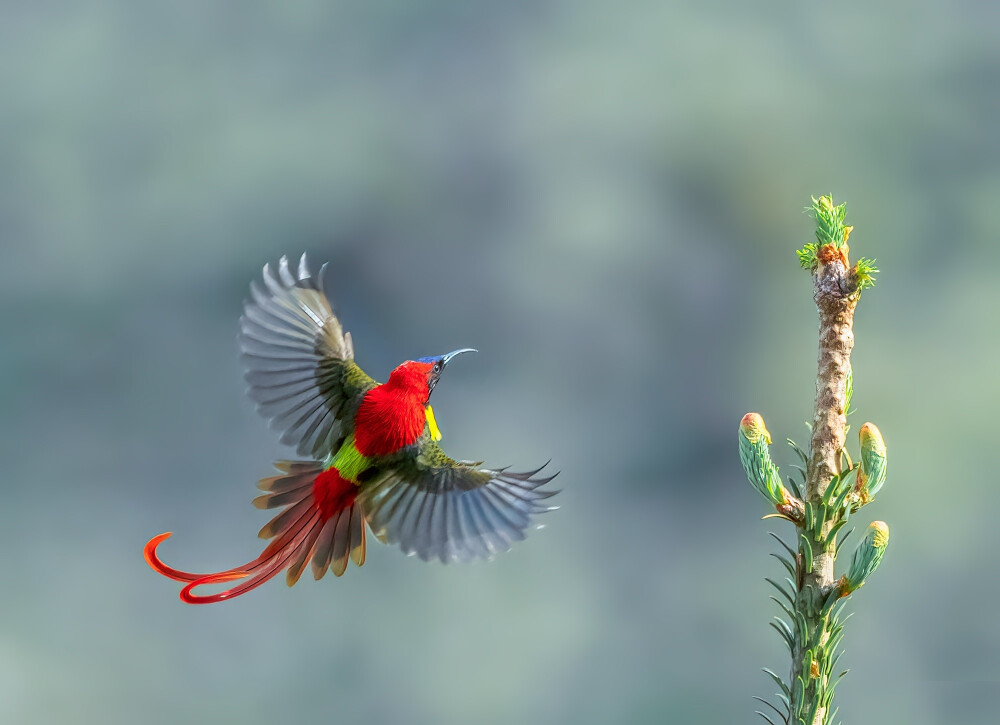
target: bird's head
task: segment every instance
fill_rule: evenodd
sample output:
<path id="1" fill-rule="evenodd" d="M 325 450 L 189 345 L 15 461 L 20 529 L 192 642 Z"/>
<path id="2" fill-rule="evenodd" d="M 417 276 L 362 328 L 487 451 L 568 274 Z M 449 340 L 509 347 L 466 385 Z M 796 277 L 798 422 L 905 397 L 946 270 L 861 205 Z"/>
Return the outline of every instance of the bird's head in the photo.
<path id="1" fill-rule="evenodd" d="M 406 361 L 395 369 L 390 377 L 389 382 L 410 387 L 426 388 L 428 397 L 436 385 L 444 369 L 453 358 L 461 354 L 469 352 L 477 352 L 477 349 L 465 348 L 450 352 L 444 355 L 423 357 L 410 361 Z"/>
<path id="2" fill-rule="evenodd" d="M 426 371 L 426 381 L 429 393 L 434 389 L 444 369 L 453 358 L 461 354 L 471 352 L 477 352 L 477 350 L 469 348 L 463 348 L 438 356 L 421 357 L 416 362 L 425 366 L 429 366 Z"/>

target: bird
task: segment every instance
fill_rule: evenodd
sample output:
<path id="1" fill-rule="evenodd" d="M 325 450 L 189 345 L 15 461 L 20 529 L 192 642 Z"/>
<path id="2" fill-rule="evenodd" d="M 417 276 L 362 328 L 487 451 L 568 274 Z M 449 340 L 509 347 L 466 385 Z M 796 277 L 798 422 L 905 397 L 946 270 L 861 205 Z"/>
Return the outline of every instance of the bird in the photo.
<path id="1" fill-rule="evenodd" d="M 344 330 L 324 290 L 325 263 L 314 276 L 304 253 L 294 268 L 284 255 L 276 267 L 264 265 L 261 282 L 253 281 L 243 307 L 238 336 L 248 393 L 259 411 L 304 460 L 276 460 L 276 474 L 260 479 L 258 486 L 264 493 L 252 501 L 258 509 L 282 509 L 259 531 L 259 538 L 271 540 L 259 556 L 242 566 L 211 573 L 191 573 L 168 566 L 161 559 L 157 549 L 172 533 L 155 536 L 144 546 L 144 559 L 157 573 L 186 585 L 180 591 L 181 600 L 192 605 L 222 602 L 247 593 L 285 570 L 287 586 L 294 585 L 308 566 L 317 581 L 329 570 L 339 578 L 352 560 L 359 567 L 365 563 L 368 529 L 380 542 L 398 545 L 406 554 L 443 562 L 489 559 L 521 539 L 536 515 L 556 509 L 546 501 L 557 492 L 544 488 L 556 475 L 540 475 L 549 462 L 534 470 L 514 473 L 507 468 L 482 468 L 482 461 L 452 460 L 440 447 L 441 435 L 429 399 L 446 367 L 458 356 L 477 351 L 466 347 L 445 354 L 406 360 L 393 369 L 383 384 L 375 381 L 355 363 L 352 336 Z M 224 591 L 201 595 L 199 588 L 233 581 Z"/>

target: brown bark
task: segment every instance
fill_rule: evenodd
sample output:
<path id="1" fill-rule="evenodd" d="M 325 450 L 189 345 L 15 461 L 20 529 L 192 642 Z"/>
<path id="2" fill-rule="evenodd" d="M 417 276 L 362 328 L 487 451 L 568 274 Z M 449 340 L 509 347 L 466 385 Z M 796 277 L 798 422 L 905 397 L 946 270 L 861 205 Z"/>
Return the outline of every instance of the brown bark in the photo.
<path id="1" fill-rule="evenodd" d="M 819 312 L 819 339 L 818 366 L 809 459 L 807 467 L 805 498 L 818 510 L 820 501 L 831 480 L 839 471 L 840 452 L 845 444 L 847 382 L 850 369 L 850 356 L 854 343 L 853 320 L 859 294 L 854 274 L 842 257 L 827 254 L 828 264 L 820 263 L 814 274 L 814 298 Z M 823 625 L 820 607 L 835 584 L 834 577 L 835 542 L 827 547 L 808 536 L 812 550 L 813 569 L 802 576 L 796 608 L 805 616 L 810 632 Z M 803 669 L 806 647 L 796 634 L 796 645 L 793 651 L 792 682 Z M 807 702 L 812 700 L 820 683 L 813 679 L 804 694 Z M 825 716 L 824 708 L 819 708 L 813 723 L 822 723 Z M 822 531 L 823 537 L 828 533 L 834 522 L 828 521 Z M 792 712 L 797 712 L 798 703 L 794 702 Z"/>

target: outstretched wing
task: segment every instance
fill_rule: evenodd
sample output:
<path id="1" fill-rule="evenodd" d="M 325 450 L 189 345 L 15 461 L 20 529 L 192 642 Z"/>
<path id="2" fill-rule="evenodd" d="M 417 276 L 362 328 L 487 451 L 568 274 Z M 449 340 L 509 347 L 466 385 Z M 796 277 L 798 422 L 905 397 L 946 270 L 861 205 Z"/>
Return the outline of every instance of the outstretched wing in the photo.
<path id="1" fill-rule="evenodd" d="M 295 272 L 290 268 L 286 256 L 281 258 L 276 273 L 269 264 L 263 267 L 263 286 L 251 282 L 251 298 L 245 302 L 240 324 L 239 340 L 246 368 L 245 379 L 248 384 L 248 394 L 257 404 L 258 411 L 283 433 L 281 442 L 296 446 L 299 454 L 322 459 L 353 426 L 353 417 L 362 396 L 377 384 L 354 363 L 351 335 L 344 332 L 323 290 L 322 277 L 326 264 L 314 276 L 309 270 L 304 253 Z"/>
<path id="2" fill-rule="evenodd" d="M 447 456 L 436 443 L 425 439 L 419 447 L 391 463 L 389 468 L 362 486 L 360 497 L 366 518 L 375 535 L 388 543 L 398 543 L 406 554 L 415 554 L 425 560 L 436 558 L 443 562 L 468 560 L 476 557 L 489 558 L 495 553 L 509 549 L 512 542 L 522 540 L 532 516 L 552 509 L 543 501 L 557 492 L 540 489 L 556 476 L 536 477 L 542 468 L 522 473 L 480 468 L 456 461 Z"/>

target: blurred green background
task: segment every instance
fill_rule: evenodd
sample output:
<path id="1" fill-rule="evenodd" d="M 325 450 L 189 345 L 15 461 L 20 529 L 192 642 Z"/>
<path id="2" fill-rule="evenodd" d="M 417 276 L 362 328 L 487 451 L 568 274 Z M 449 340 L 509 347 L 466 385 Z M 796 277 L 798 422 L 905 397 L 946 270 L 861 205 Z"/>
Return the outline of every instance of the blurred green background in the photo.
<path id="1" fill-rule="evenodd" d="M 807 439 L 815 370 L 816 324 L 809 280 L 793 250 L 812 235 L 808 196 L 828 192 L 849 204 L 853 254 L 877 257 L 883 275 L 858 308 L 854 426 L 872 418 L 886 435 L 890 456 L 888 486 L 857 523 L 885 518 L 894 531 L 884 565 L 853 602 L 839 712 L 846 723 L 994 723 L 1000 653 L 995 413 L 998 399 L 997 198 L 1000 194 L 1000 5 L 988 2 L 597 2 L 593 0 L 423 2 L 5 2 L 0 9 L 0 443 L 5 468 L 1 534 L 0 719 L 3 723 L 352 722 L 387 723 L 752 723 L 756 695 L 773 691 L 759 667 L 787 670 L 763 576 L 778 574 L 764 505 L 743 478 L 737 453 L 736 424 L 747 409 L 761 411 L 776 439 Z M 553 457 L 563 491 L 543 530 L 492 563 L 441 567 L 377 546 L 363 569 L 288 589 L 278 580 L 226 605 L 188 608 L 141 560 L 141 544 L 161 530 L 176 534 L 161 550 L 168 563 L 194 570 L 228 567 L 256 556 L 263 514 L 248 503 L 272 459 L 289 456 L 244 397 L 234 335 L 247 286 L 265 261 L 304 250 L 331 265 L 326 279 L 364 368 L 380 379 L 400 360 L 472 345 L 482 352 L 451 367 L 434 399 L 450 453 L 525 468 Z M 773 454 L 786 468 L 793 456 L 779 444 Z"/>

